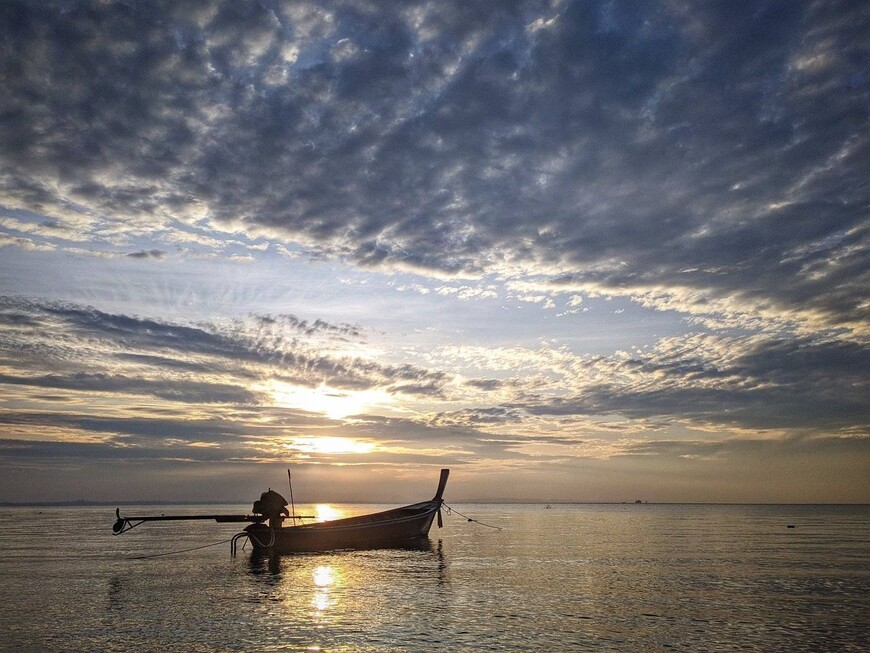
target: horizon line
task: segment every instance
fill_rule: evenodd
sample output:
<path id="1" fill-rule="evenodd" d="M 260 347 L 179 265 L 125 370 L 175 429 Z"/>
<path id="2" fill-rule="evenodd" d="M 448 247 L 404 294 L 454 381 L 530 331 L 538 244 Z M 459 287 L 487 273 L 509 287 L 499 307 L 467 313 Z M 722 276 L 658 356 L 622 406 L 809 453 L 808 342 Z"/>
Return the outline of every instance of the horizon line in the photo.
<path id="1" fill-rule="evenodd" d="M 835 502 L 825 501 L 821 502 L 721 501 L 702 502 L 696 501 L 572 501 L 556 500 L 552 501 L 540 500 L 466 500 L 451 502 L 458 504 L 493 505 L 531 505 L 554 506 L 599 505 L 625 505 L 638 506 L 653 505 L 676 506 L 684 505 L 689 506 L 870 506 L 870 502 Z M 0 508 L 75 507 L 145 506 L 149 505 L 162 506 L 172 505 L 179 506 L 245 504 L 251 501 L 225 500 L 196 501 L 186 500 L 131 500 L 117 501 L 80 499 L 82 500 L 13 502 L 0 501 Z M 383 505 L 395 503 L 380 501 L 342 501 L 300 501 L 299 505 L 320 503 L 335 504 Z"/>

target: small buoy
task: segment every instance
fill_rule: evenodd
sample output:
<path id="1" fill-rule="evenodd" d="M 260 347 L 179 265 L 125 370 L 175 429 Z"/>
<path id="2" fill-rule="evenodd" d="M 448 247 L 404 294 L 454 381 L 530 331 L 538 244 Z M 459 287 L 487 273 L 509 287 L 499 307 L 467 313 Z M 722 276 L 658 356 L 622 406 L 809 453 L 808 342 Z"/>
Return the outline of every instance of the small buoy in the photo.
<path id="1" fill-rule="evenodd" d="M 787 524 L 787 528 L 793 529 L 794 527 L 795 529 L 795 525 L 790 525 L 792 524 L 788 525 Z"/>

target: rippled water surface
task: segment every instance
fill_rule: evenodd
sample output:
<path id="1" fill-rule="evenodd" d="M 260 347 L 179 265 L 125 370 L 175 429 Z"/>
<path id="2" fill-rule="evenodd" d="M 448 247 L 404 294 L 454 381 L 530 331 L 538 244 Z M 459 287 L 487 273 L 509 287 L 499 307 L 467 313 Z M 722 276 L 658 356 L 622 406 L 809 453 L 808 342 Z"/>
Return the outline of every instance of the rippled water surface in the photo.
<path id="1" fill-rule="evenodd" d="M 458 505 L 460 511 L 503 530 L 486 528 L 454 515 L 445 517 L 445 529 L 431 531 L 430 546 L 412 550 L 354 551 L 261 558 L 243 550 L 232 559 L 228 544 L 161 557 L 130 559 L 227 540 L 238 526 L 204 522 L 149 523 L 119 537 L 111 536 L 111 508 L 0 508 L 0 649 L 11 651 L 434 651 L 656 651 L 661 650 L 864 651 L 870 632 L 870 508 L 863 506 L 717 506 L 595 505 L 552 506 Z M 128 508 L 128 514 L 245 512 L 249 506 Z M 377 510 L 381 506 L 333 505 L 345 516 Z"/>

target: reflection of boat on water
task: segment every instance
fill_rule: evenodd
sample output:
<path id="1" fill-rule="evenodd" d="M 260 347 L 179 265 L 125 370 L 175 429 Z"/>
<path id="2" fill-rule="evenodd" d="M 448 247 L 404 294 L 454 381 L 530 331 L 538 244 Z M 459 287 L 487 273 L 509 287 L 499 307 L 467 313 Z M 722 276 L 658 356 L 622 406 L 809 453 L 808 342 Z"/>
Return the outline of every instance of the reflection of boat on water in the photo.
<path id="1" fill-rule="evenodd" d="M 431 554 L 443 566 L 443 552 L 440 540 L 434 543 L 427 536 L 396 544 L 390 543 L 367 547 L 345 547 L 341 549 L 333 550 L 328 549 L 306 552 L 310 554 L 309 558 L 335 561 L 336 555 L 342 553 L 373 551 L 402 553 L 402 552 Z M 247 557 L 248 570 L 251 574 L 280 573 L 282 563 L 287 561 L 286 553 L 294 553 L 267 549 L 252 549 Z"/>
<path id="2" fill-rule="evenodd" d="M 237 540 L 247 537 L 256 551 L 281 553 L 349 549 L 383 548 L 411 543 L 426 538 L 436 515 L 439 529 L 442 525 L 441 512 L 442 498 L 449 473 L 449 469 L 442 469 L 436 494 L 431 500 L 376 513 L 315 523 L 296 523 L 301 517 L 290 515 L 286 509 L 286 500 L 274 491 L 265 492 L 255 504 L 253 515 L 166 516 L 138 517 L 121 517 L 119 510 L 113 528 L 114 534 L 120 534 L 146 521 L 194 519 L 213 519 L 218 522 L 253 522 L 233 539 L 231 549 L 235 551 Z M 282 523 L 287 516 L 294 520 L 294 526 L 283 527 Z"/>

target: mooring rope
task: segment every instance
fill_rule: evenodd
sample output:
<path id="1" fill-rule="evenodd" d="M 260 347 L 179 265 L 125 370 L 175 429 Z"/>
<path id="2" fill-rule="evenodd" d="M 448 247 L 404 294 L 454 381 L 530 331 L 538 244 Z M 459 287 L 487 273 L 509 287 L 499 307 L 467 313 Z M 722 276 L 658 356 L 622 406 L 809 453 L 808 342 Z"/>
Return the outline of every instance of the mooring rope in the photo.
<path id="1" fill-rule="evenodd" d="M 485 527 L 497 530 L 501 530 L 503 528 L 484 523 L 476 519 L 467 516 L 455 509 L 442 502 L 442 506 L 447 510 L 448 515 L 449 515 L 455 512 L 458 515 L 464 518 L 469 522 L 473 522 Z"/>
<path id="2" fill-rule="evenodd" d="M 217 542 L 189 548 L 143 556 L 139 556 L 127 558 L 129 560 L 140 560 L 153 558 L 171 555 L 188 552 L 211 547 L 220 545 L 232 542 L 233 537 L 229 539 Z"/>

